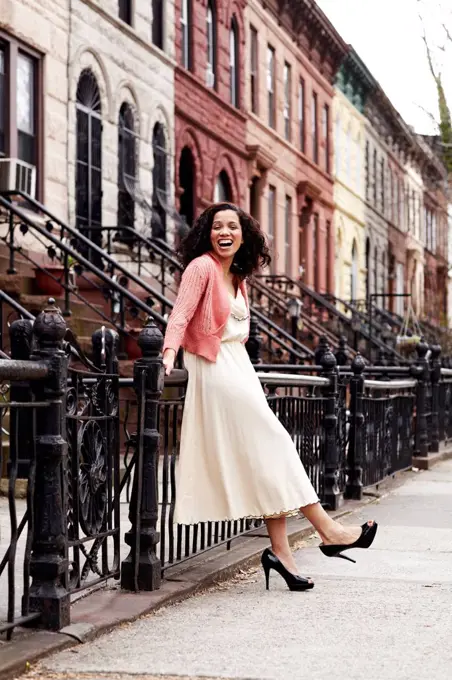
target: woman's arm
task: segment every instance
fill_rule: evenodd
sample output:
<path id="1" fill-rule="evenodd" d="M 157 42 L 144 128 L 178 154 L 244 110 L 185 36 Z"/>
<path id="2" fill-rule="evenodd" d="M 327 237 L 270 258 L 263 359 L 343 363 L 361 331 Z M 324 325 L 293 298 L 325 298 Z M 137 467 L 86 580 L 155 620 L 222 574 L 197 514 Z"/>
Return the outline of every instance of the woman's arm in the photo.
<path id="1" fill-rule="evenodd" d="M 208 273 L 204 265 L 197 260 L 193 260 L 189 265 L 183 274 L 177 298 L 173 309 L 168 321 L 165 337 L 163 351 L 169 350 L 173 350 L 176 356 L 183 341 L 185 331 L 198 306 L 206 287 Z"/>

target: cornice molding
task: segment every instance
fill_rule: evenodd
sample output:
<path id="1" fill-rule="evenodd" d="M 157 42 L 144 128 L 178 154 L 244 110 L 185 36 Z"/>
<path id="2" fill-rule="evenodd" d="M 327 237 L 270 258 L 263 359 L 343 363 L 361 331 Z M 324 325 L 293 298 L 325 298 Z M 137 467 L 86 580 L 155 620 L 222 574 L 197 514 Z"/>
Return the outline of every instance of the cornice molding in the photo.
<path id="1" fill-rule="evenodd" d="M 284 27 L 318 70 L 333 85 L 336 74 L 348 51 L 347 45 L 317 5 L 313 0 L 260 0 L 262 4 L 274 17 L 277 22 Z"/>

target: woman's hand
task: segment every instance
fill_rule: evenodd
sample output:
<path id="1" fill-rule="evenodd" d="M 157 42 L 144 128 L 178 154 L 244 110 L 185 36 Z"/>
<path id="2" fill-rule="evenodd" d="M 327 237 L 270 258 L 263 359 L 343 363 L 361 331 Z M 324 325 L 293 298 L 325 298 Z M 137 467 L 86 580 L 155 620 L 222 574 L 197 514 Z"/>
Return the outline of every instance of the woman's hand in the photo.
<path id="1" fill-rule="evenodd" d="M 174 365 L 176 357 L 176 352 L 172 349 L 166 349 L 163 356 L 163 365 L 165 369 L 165 375 L 169 376 L 174 368 Z"/>

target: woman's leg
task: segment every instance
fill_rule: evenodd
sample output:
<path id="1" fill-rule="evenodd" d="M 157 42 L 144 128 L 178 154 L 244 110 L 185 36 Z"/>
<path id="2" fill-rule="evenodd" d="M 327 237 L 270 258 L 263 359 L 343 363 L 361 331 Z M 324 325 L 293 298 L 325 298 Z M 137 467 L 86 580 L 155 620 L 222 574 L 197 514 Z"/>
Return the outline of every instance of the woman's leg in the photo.
<path id="1" fill-rule="evenodd" d="M 347 544 L 352 543 L 360 537 L 362 530 L 360 526 L 344 526 L 329 516 L 320 503 L 316 503 L 301 508 L 300 510 L 317 531 L 325 544 Z"/>
<path id="2" fill-rule="evenodd" d="M 296 564 L 289 544 L 287 532 L 287 525 L 286 516 L 268 519 L 265 520 L 273 552 L 290 572 L 294 574 L 298 574 L 298 569 Z"/>

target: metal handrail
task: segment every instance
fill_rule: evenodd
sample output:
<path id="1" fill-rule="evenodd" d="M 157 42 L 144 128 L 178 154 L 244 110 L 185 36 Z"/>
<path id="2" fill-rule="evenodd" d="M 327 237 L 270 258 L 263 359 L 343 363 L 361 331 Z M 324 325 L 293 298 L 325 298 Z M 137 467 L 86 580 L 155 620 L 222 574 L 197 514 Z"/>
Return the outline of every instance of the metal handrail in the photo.
<path id="1" fill-rule="evenodd" d="M 415 388 L 417 384 L 416 380 L 412 379 L 408 379 L 404 380 L 381 381 L 371 380 L 364 380 L 364 388 L 377 391 L 392 390 L 397 390 L 410 389 Z"/>
<path id="2" fill-rule="evenodd" d="M 72 247 L 66 244 L 42 227 L 31 220 L 24 211 L 6 200 L 0 194 L 0 205 L 17 216 L 54 245 L 62 250 L 77 261 L 85 268 L 93 273 L 110 287 L 130 301 L 139 309 L 159 322 L 162 326 L 166 326 L 166 320 L 159 314 L 132 293 L 115 281 L 107 274 L 103 271 L 99 269 Z M 104 251 L 98 249 L 104 258 L 109 261 L 127 277 L 134 281 L 136 277 L 132 276 L 120 265 L 114 260 L 106 255 Z M 94 244 L 76 231 L 69 228 L 64 225 L 60 225 L 78 239 L 80 235 L 82 241 L 94 248 Z M 140 279 L 136 279 L 141 286 Z M 166 305 L 170 303 L 164 299 Z M 151 289 L 151 294 L 155 293 Z M 155 296 L 159 298 L 159 294 Z"/>
<path id="3" fill-rule="evenodd" d="M 262 384 L 266 385 L 281 386 L 281 387 L 288 386 L 325 386 L 329 384 L 329 379 L 323 377 L 304 375 L 291 374 L 273 373 L 265 373 L 257 371 L 257 375 Z"/>
<path id="4" fill-rule="evenodd" d="M 138 307 L 157 320 L 162 324 L 166 325 L 164 318 L 119 284 L 75 250 L 38 225 L 28 216 L 26 212 L 0 195 L 0 203 L 5 209 L 10 211 L 43 236 L 49 239 L 59 248 L 78 261 L 86 269 L 91 271 L 109 285 L 134 303 Z M 70 235 L 102 258 L 114 269 L 120 272 L 125 276 L 158 300 L 161 304 L 172 307 L 172 303 L 166 298 L 140 278 L 128 270 L 82 233 L 66 224 L 56 217 L 41 204 L 22 192 L 13 192 L 28 201 L 46 215 L 51 222 L 55 222 Z"/>
<path id="5" fill-rule="evenodd" d="M 49 373 L 50 368 L 48 363 L 36 361 L 24 360 L 0 359 L 0 381 L 25 380 L 33 380 L 45 378 Z"/>

